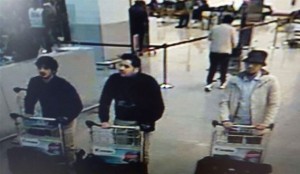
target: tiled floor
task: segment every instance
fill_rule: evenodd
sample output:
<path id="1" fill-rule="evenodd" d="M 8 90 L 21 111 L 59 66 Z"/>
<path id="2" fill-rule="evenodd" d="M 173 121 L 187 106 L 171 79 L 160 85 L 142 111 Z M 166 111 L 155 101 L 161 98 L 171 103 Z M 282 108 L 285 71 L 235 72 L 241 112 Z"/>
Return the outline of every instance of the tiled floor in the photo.
<path id="1" fill-rule="evenodd" d="M 213 129 L 211 125 L 211 121 L 218 118 L 218 102 L 222 91 L 215 87 L 211 93 L 205 93 L 203 89 L 204 88 L 208 65 L 208 48 L 209 42 L 206 40 L 197 42 L 173 47 L 168 49 L 167 80 L 168 83 L 174 85 L 174 88 L 162 90 L 166 108 L 163 118 L 157 122 L 157 129 L 153 135 L 151 145 L 150 174 L 193 174 L 197 160 L 209 155 L 210 140 Z M 269 144 L 265 162 L 271 164 L 274 170 L 273 174 L 298 174 L 300 169 L 299 163 L 300 159 L 300 128 L 298 125 L 300 121 L 300 98 L 297 93 L 300 87 L 300 72 L 298 56 L 300 51 L 296 49 L 292 50 L 281 44 L 285 35 L 279 32 L 277 45 L 281 48 L 274 50 L 269 49 L 272 44 L 274 33 L 274 24 L 269 25 L 257 28 L 254 32 L 253 47 L 267 50 L 269 53 L 267 69 L 273 74 L 277 76 L 281 85 L 282 99 L 282 104 L 278 116 L 276 125 Z M 160 26 L 155 29 L 157 34 L 152 35 L 151 40 L 156 44 L 169 43 L 173 43 L 178 41 L 207 35 L 207 32 L 199 29 L 174 29 L 175 24 Z M 149 57 L 145 56 L 142 58 L 143 64 L 143 71 L 155 77 L 159 83 L 163 83 L 163 68 L 162 51 L 160 50 L 157 55 Z M 76 135 L 78 146 L 88 150 L 88 134 L 84 124 L 85 119 L 97 119 L 95 114 L 89 113 L 81 116 L 78 123 L 78 130 Z M 98 75 L 102 85 L 110 72 L 99 71 Z M 1 157 L 1 163 L 5 163 L 5 159 Z M 7 172 L 1 171 L 1 174 L 7 174 Z"/>

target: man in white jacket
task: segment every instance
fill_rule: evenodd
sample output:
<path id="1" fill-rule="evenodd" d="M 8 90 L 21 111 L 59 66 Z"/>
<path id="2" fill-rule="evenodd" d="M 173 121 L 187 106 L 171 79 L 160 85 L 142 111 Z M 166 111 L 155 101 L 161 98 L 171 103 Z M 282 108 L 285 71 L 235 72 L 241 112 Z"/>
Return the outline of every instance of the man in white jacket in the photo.
<path id="1" fill-rule="evenodd" d="M 279 85 L 276 77 L 272 76 L 266 70 L 262 69 L 266 64 L 265 61 L 268 55 L 265 51 L 259 50 L 254 50 L 248 53 L 248 57 L 244 61 L 246 65 L 246 70 L 231 78 L 228 83 L 227 87 L 220 103 L 220 114 L 222 122 L 225 127 L 231 127 L 233 123 L 237 124 L 248 125 L 255 125 L 257 129 L 262 130 L 271 124 L 274 123 L 275 117 L 278 111 L 280 103 L 280 94 Z"/>

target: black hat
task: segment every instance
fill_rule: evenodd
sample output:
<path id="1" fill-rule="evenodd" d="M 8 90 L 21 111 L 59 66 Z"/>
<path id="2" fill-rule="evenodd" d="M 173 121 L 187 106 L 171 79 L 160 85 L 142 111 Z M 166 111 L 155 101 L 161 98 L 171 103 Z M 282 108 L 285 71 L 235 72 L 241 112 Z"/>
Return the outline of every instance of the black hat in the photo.
<path id="1" fill-rule="evenodd" d="M 264 51 L 260 50 L 253 50 L 249 52 L 247 58 L 242 61 L 250 63 L 262 64 L 263 66 L 267 66 L 266 65 L 265 61 L 268 55 L 268 53 Z"/>

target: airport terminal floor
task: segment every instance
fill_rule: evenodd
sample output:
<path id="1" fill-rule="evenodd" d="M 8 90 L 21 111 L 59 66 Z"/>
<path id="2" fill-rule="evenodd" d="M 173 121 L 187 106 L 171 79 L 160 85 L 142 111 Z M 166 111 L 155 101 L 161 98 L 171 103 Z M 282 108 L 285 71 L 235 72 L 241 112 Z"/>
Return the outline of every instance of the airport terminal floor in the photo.
<path id="1" fill-rule="evenodd" d="M 167 72 L 168 78 L 168 83 L 175 87 L 171 89 L 162 89 L 163 96 L 166 108 L 163 116 L 157 123 L 156 131 L 154 132 L 151 140 L 150 153 L 149 174 L 190 174 L 194 173 L 197 161 L 202 158 L 209 155 L 212 132 L 214 130 L 210 123 L 214 119 L 218 119 L 219 107 L 219 100 L 222 90 L 218 88 L 219 84 L 217 81 L 215 86 L 211 92 L 207 93 L 204 89 L 209 61 L 208 62 L 209 45 L 207 40 L 195 42 L 168 48 Z M 300 169 L 299 163 L 300 159 L 300 141 L 299 134 L 300 128 L 298 125 L 300 121 L 300 99 L 297 93 L 300 86 L 300 71 L 299 67 L 300 61 L 299 56 L 300 50 L 296 49 L 290 49 L 282 43 L 285 37 L 285 33 L 279 33 L 277 43 L 278 49 L 270 49 L 273 43 L 274 29 L 274 24 L 255 28 L 252 44 L 253 48 L 266 50 L 269 54 L 267 61 L 267 69 L 274 75 L 278 77 L 281 88 L 281 106 L 277 116 L 275 128 L 271 136 L 266 154 L 265 163 L 271 164 L 273 168 L 273 174 L 298 174 Z M 158 25 L 156 35 L 151 36 L 152 42 L 157 44 L 168 43 L 172 43 L 188 39 L 207 35 L 207 31 L 200 30 L 199 28 L 175 29 L 176 23 L 166 23 L 168 24 Z M 159 83 L 163 83 L 163 57 L 162 50 L 158 50 L 156 55 L 149 56 L 145 55 L 142 58 L 142 71 L 155 77 Z M 88 131 L 83 122 L 88 119 L 98 121 L 97 115 L 93 112 L 83 114 L 79 117 L 77 126 L 76 139 L 77 146 L 87 150 L 89 140 Z M 7 160 L 5 156 L 5 149 L 10 146 L 8 142 L 0 144 L 1 154 L 0 174 L 10 174 L 7 170 Z M 97 74 L 101 87 L 107 78 L 114 70 L 97 71 Z"/>
<path id="2" fill-rule="evenodd" d="M 210 154 L 209 150 L 212 130 L 211 120 L 218 119 L 219 107 L 219 100 L 222 90 L 218 89 L 216 85 L 212 92 L 207 93 L 203 90 L 207 73 L 208 63 L 208 41 L 200 41 L 193 44 L 189 44 L 170 48 L 168 52 L 168 83 L 175 86 L 173 89 L 163 90 L 163 94 L 166 106 L 166 110 L 164 115 L 157 125 L 157 131 L 154 133 L 151 147 L 150 174 L 158 174 L 162 173 L 169 174 L 186 174 L 194 172 L 196 161 Z M 278 38 L 277 45 L 280 49 L 268 49 L 273 45 L 274 26 L 268 25 L 255 29 L 252 46 L 258 49 L 263 49 L 268 51 L 269 55 L 267 69 L 279 79 L 282 95 L 281 99 L 282 103 L 277 118 L 276 125 L 270 140 L 266 155 L 265 162 L 273 166 L 274 174 L 295 174 L 299 173 L 299 168 L 298 164 L 300 152 L 298 148 L 300 142 L 298 136 L 299 111 L 298 106 L 300 101 L 296 94 L 299 83 L 299 74 L 298 61 L 299 50 L 295 49 L 290 49 L 282 43 L 285 37 L 285 33 L 279 33 Z M 162 42 L 172 42 L 207 34 L 195 29 L 173 29 L 174 25 L 158 28 L 158 39 Z M 155 76 L 159 82 L 162 82 L 162 73 L 159 71 L 162 66 L 162 57 L 159 53 L 156 57 L 144 57 L 143 61 L 145 65 L 144 71 Z"/>

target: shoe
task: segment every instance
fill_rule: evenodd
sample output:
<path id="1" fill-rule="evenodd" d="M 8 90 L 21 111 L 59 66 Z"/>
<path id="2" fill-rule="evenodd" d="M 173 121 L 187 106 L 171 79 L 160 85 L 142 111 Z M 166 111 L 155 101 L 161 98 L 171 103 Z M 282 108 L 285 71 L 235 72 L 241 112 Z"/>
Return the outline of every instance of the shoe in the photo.
<path id="1" fill-rule="evenodd" d="M 183 28 L 183 26 L 175 26 L 175 28 Z"/>
<path id="2" fill-rule="evenodd" d="M 213 85 L 211 84 L 209 84 L 205 86 L 205 90 L 206 92 L 210 92 L 212 89 Z"/>
<path id="3" fill-rule="evenodd" d="M 226 83 L 222 83 L 219 87 L 219 89 L 225 89 L 227 84 Z"/>

